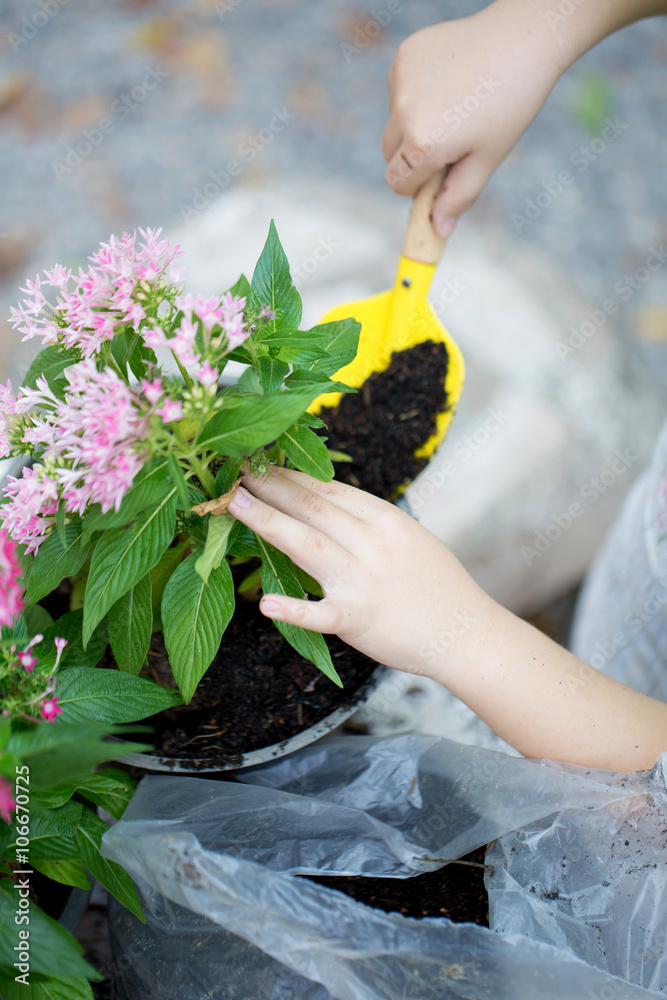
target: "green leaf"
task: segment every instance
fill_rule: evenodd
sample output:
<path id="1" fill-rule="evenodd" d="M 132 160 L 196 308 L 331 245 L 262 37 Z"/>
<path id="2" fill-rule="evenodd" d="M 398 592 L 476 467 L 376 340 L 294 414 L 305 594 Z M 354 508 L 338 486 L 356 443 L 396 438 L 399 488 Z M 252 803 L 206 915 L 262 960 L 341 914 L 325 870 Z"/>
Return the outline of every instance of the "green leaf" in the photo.
<path id="1" fill-rule="evenodd" d="M 36 603 L 56 589 L 64 578 L 76 574 L 85 562 L 89 547 L 81 543 L 81 524 L 73 523 L 65 526 L 66 545 L 62 544 L 58 532 L 51 533 L 42 544 L 36 554 L 25 599 L 27 606 Z"/>
<path id="2" fill-rule="evenodd" d="M 307 368 L 300 368 L 295 370 L 289 375 L 285 381 L 285 387 L 289 389 L 302 389 L 313 386 L 318 386 L 321 393 L 331 393 L 335 392 L 346 393 L 354 393 L 358 390 L 341 382 L 334 381 L 327 375 L 319 373 Z"/>
<path id="3" fill-rule="evenodd" d="M 14 754 L 30 768 L 31 789 L 38 792 L 63 783 L 73 782 L 86 777 L 96 766 L 117 756 L 117 745 L 103 741 L 106 736 L 113 734 L 125 735 L 125 729 L 89 722 L 77 725 L 63 724 L 59 719 L 57 723 L 42 725 L 30 730 L 13 733 L 7 746 L 7 755 Z M 143 744 L 124 744 L 124 752 L 140 751 L 148 748 Z M 92 677 L 96 672 L 88 670 L 88 676 Z"/>
<path id="4" fill-rule="evenodd" d="M 103 514 L 99 510 L 90 512 L 84 523 L 84 536 L 88 537 L 93 531 L 110 529 L 124 526 L 131 522 L 140 512 L 150 505 L 157 503 L 170 493 L 172 486 L 169 480 L 168 461 L 164 459 L 143 468 L 137 475 L 133 483 L 124 496 L 119 511 L 112 509 Z"/>
<path id="5" fill-rule="evenodd" d="M 48 383 L 62 374 L 66 368 L 80 361 L 80 353 L 74 349 L 69 349 L 56 345 L 50 345 L 45 348 L 34 358 L 22 383 L 26 388 L 35 389 L 37 378 L 43 376 Z"/>
<path id="6" fill-rule="evenodd" d="M 284 391 L 258 396 L 249 396 L 230 402 L 208 422 L 203 431 L 198 443 L 223 455 L 242 456 L 250 453 L 274 440 L 298 419 L 320 392 L 318 386 L 298 391 Z"/>
<path id="7" fill-rule="evenodd" d="M 148 573 L 132 588 L 115 603 L 109 611 L 108 620 L 109 639 L 116 662 L 121 670 L 137 675 L 145 661 L 151 640 L 153 618 L 152 607 L 152 590 L 150 577 Z"/>
<path id="8" fill-rule="evenodd" d="M 183 469 L 171 450 L 167 457 L 170 475 L 172 480 L 176 485 L 178 489 L 179 500 L 178 509 L 189 512 L 190 508 L 193 504 L 190 499 L 190 489 L 184 475 Z M 194 500 L 195 504 L 199 501 Z"/>
<path id="9" fill-rule="evenodd" d="M 237 395 L 257 394 L 262 391 L 258 373 L 252 364 L 244 370 L 235 386 L 229 388 L 234 390 L 232 394 Z"/>
<path id="10" fill-rule="evenodd" d="M 181 562 L 184 554 L 189 546 L 189 540 L 186 539 L 176 545 L 169 548 L 163 553 L 158 562 L 150 574 L 152 589 L 152 606 L 154 617 L 154 631 L 155 629 L 155 619 L 159 619 L 160 610 L 165 587 L 174 571 Z"/>
<path id="11" fill-rule="evenodd" d="M 264 593 L 276 593 L 303 599 L 305 593 L 294 572 L 292 560 L 258 536 L 257 540 L 262 556 L 262 586 Z M 309 660 L 338 686 L 342 688 L 342 683 L 334 667 L 326 642 L 321 634 L 285 622 L 273 621 L 277 628 L 297 652 Z"/>
<path id="12" fill-rule="evenodd" d="M 207 537 L 204 550 L 195 562 L 195 570 L 205 584 L 208 582 L 211 572 L 220 566 L 226 553 L 230 532 L 236 522 L 232 515 L 209 516 Z"/>
<path id="13" fill-rule="evenodd" d="M 210 665 L 220 646 L 223 633 L 233 614 L 235 603 L 234 587 L 229 566 L 224 559 L 218 569 L 212 569 L 207 584 L 196 571 L 197 554 L 191 554 L 175 571 L 165 589 L 161 611 L 165 642 L 173 673 L 186 702 L 190 701 L 200 680 Z"/>
<path id="14" fill-rule="evenodd" d="M 145 923 L 145 920 L 139 899 L 130 877 L 118 863 L 101 858 L 99 851 L 102 837 L 107 829 L 107 824 L 90 810 L 85 809 L 75 837 L 81 859 L 85 866 L 118 901 Z"/>
<path id="15" fill-rule="evenodd" d="M 105 532 L 98 541 L 92 558 L 86 590 L 84 609 L 83 640 L 85 647 L 98 624 L 117 600 L 152 570 L 173 539 L 175 530 L 176 502 L 177 489 L 174 485 L 160 502 L 141 512 L 128 530 L 120 528 Z"/>
<path id="16" fill-rule="evenodd" d="M 66 527 L 66 521 L 67 513 L 64 501 L 60 501 L 56 511 L 56 528 L 63 548 L 67 546 L 67 538 L 65 529 Z"/>
<path id="17" fill-rule="evenodd" d="M 58 676 L 57 686 L 58 704 L 63 709 L 60 719 L 65 723 L 77 723 L 92 720 L 109 723 L 125 723 L 141 720 L 182 702 L 179 693 L 173 689 L 162 687 L 151 680 L 113 670 L 81 668 L 72 667 Z"/>
<path id="18" fill-rule="evenodd" d="M 242 461 L 242 458 L 229 458 L 222 466 L 217 473 L 215 480 L 216 492 L 217 497 L 224 496 L 232 486 L 238 477 Z"/>
<path id="19" fill-rule="evenodd" d="M 228 291 L 236 298 L 245 298 L 247 299 L 251 292 L 251 287 L 247 277 L 243 273 L 236 282 Z"/>
<path id="20" fill-rule="evenodd" d="M 276 330 L 284 327 L 297 329 L 301 319 L 301 299 L 292 281 L 287 258 L 279 240 L 274 222 L 271 221 L 267 240 L 252 277 L 249 306 L 258 312 L 263 304 L 275 312 L 275 318 L 270 325 Z"/>
<path id="21" fill-rule="evenodd" d="M 90 882 L 87 876 L 86 871 L 81 862 L 74 860 L 67 861 L 63 860 L 59 861 L 37 860 L 31 857 L 31 865 L 47 877 L 62 884 L 78 887 L 84 889 L 90 889 Z"/>
<path id="22" fill-rule="evenodd" d="M 128 361 L 131 371 L 137 380 L 148 377 L 149 366 L 153 366 L 157 365 L 157 358 L 153 350 L 145 345 L 143 338 L 139 335 L 135 335 L 134 342 Z"/>
<path id="23" fill-rule="evenodd" d="M 30 912 L 30 979 L 35 975 L 61 977 L 68 979 L 75 977 L 98 979 L 103 978 L 83 958 L 83 948 L 58 922 L 49 917 L 36 906 L 32 906 Z M 16 891 L 5 887 L 8 880 L 1 880 L 0 885 L 0 927 L 16 927 L 14 920 L 16 908 Z M 13 934 L 3 933 L 0 937 L 0 964 L 12 969 L 16 954 L 13 949 L 17 939 Z M 19 992 L 15 995 L 24 1000 L 26 993 Z M 3 983 L 3 1000 L 8 997 Z"/>
<path id="24" fill-rule="evenodd" d="M 65 861 L 76 860 L 77 854 L 74 838 L 82 812 L 82 804 L 69 802 L 56 809 L 50 809 L 42 813 L 34 809 L 30 812 L 30 861 Z M 15 847 L 15 838 L 9 844 L 10 849 Z"/>
<path id="25" fill-rule="evenodd" d="M 134 793 L 136 783 L 126 772 L 115 768 L 105 768 L 95 772 L 77 783 L 76 790 L 88 799 L 101 807 L 115 819 L 121 818 Z"/>
<path id="26" fill-rule="evenodd" d="M 0 638 L 7 640 L 27 640 L 29 636 L 25 615 L 22 611 L 14 621 L 11 626 L 3 626 L 0 630 Z"/>
<path id="27" fill-rule="evenodd" d="M 32 637 L 39 633 L 42 634 L 52 626 L 53 620 L 51 616 L 47 610 L 38 603 L 26 609 L 25 614 L 25 620 L 29 635 Z"/>
<path id="28" fill-rule="evenodd" d="M 262 392 L 266 394 L 278 391 L 282 385 L 285 378 L 289 371 L 289 367 L 287 363 L 272 357 L 260 357 L 258 360 L 259 372 L 259 380 Z"/>
<path id="29" fill-rule="evenodd" d="M 72 976 L 60 977 L 43 974 L 35 974 L 31 968 L 29 985 L 27 987 L 15 981 L 14 976 L 15 970 L 11 970 L 11 975 L 3 976 L 0 967 L 0 996 L 5 1000 L 94 1000 L 91 986 L 87 979 Z"/>
<path id="30" fill-rule="evenodd" d="M 285 453 L 291 462 L 300 470 L 322 481 L 330 481 L 334 475 L 334 469 L 326 447 L 325 440 L 308 427 L 298 422 L 277 438 L 277 444 Z"/>
<path id="31" fill-rule="evenodd" d="M 320 374 L 333 375 L 353 360 L 357 354 L 359 338 L 362 324 L 351 318 L 344 319 L 316 326 L 309 333 L 319 335 L 325 334 L 326 356 L 318 360 L 312 365 L 311 372 Z"/>
<path id="32" fill-rule="evenodd" d="M 98 625 L 85 650 L 83 646 L 82 630 L 83 616 L 82 609 L 67 613 L 57 620 L 43 632 L 43 641 L 33 648 L 42 668 L 47 670 L 55 665 L 57 653 L 54 641 L 56 637 L 65 638 L 68 642 L 62 653 L 59 669 L 69 666 L 96 667 L 108 646 L 107 624 L 105 619 Z"/>

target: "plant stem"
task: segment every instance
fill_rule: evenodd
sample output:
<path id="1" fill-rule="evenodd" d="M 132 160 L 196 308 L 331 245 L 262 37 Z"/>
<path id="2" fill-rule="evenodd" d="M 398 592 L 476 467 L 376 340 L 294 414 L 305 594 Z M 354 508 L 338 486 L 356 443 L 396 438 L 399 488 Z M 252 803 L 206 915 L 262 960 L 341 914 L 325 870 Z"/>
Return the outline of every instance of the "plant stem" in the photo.
<path id="1" fill-rule="evenodd" d="M 215 497 L 216 492 L 215 479 L 211 473 L 195 454 L 189 455 L 189 461 L 193 469 L 195 474 L 198 478 L 211 499 Z"/>
<path id="2" fill-rule="evenodd" d="M 188 373 L 179 360 L 173 352 L 172 353 L 175 359 L 180 372 L 188 389 L 192 390 L 193 383 Z"/>

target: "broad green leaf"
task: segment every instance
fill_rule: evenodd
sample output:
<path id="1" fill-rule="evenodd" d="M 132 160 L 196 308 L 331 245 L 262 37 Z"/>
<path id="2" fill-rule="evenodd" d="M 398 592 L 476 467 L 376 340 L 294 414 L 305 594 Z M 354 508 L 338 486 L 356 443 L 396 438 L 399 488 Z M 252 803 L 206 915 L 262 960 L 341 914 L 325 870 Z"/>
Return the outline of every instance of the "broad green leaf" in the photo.
<path id="1" fill-rule="evenodd" d="M 280 360 L 298 367 L 309 366 L 320 360 L 328 358 L 325 347 L 318 342 L 317 338 L 311 336 L 308 331 L 282 329 L 267 335 L 263 343 L 267 348 L 277 350 Z"/>
<path id="2" fill-rule="evenodd" d="M 152 606 L 154 617 L 154 631 L 156 627 L 155 619 L 159 620 L 160 609 L 165 588 L 171 576 L 182 560 L 185 553 L 189 546 L 189 541 L 187 539 L 167 549 L 162 555 L 150 574 L 152 589 Z"/>
<path id="3" fill-rule="evenodd" d="M 143 378 L 148 377 L 148 365 L 155 366 L 157 363 L 157 358 L 153 350 L 145 345 L 143 338 L 139 335 L 135 335 L 134 344 L 128 359 L 129 366 L 135 378 L 139 381 Z"/>
<path id="4" fill-rule="evenodd" d="M 190 491 L 182 467 L 171 450 L 167 457 L 170 476 L 172 480 L 176 485 L 178 489 L 179 500 L 178 509 L 189 511 L 191 505 L 190 500 Z"/>
<path id="5" fill-rule="evenodd" d="M 258 396 L 248 396 L 231 402 L 207 423 L 198 443 L 223 455 L 238 456 L 246 455 L 274 440 L 294 423 L 320 393 L 319 386 L 297 391 L 284 391 Z"/>
<path id="6" fill-rule="evenodd" d="M 326 357 L 318 360 L 312 365 L 311 371 L 319 374 L 333 375 L 353 360 L 357 354 L 359 338 L 361 330 L 361 324 L 353 319 L 349 318 L 319 325 L 313 328 L 309 333 L 320 335 L 325 334 L 326 352 Z"/>
<path id="7" fill-rule="evenodd" d="M 121 670 L 133 674 L 138 674 L 146 659 L 151 637 L 153 620 L 152 605 L 152 590 L 150 576 L 148 573 L 132 588 L 123 595 L 111 608 L 108 615 L 108 625 L 109 639 L 116 662 Z"/>
<path id="8" fill-rule="evenodd" d="M 57 620 L 43 632 L 43 641 L 33 648 L 43 670 L 55 665 L 57 653 L 54 641 L 57 636 L 68 641 L 62 653 L 59 669 L 70 666 L 87 667 L 96 667 L 105 652 L 108 643 L 107 624 L 105 619 L 98 625 L 84 651 L 82 633 L 83 613 L 82 609 L 67 613 Z"/>
<path id="9" fill-rule="evenodd" d="M 77 854 L 74 838 L 82 813 L 82 804 L 69 802 L 56 809 L 50 809 L 42 813 L 33 809 L 30 815 L 30 861 L 63 861 L 76 860 Z M 9 845 L 11 850 L 15 845 L 15 835 Z"/>
<path id="10" fill-rule="evenodd" d="M 334 469 L 326 447 L 325 440 L 308 427 L 298 422 L 277 438 L 277 444 L 285 453 L 291 462 L 300 470 L 322 481 L 330 481 L 334 475 Z"/>
<path id="11" fill-rule="evenodd" d="M 246 560 L 254 557 L 258 557 L 260 553 L 255 533 L 240 522 L 237 522 L 237 526 L 233 531 L 228 544 L 228 556 Z"/>
<path id="12" fill-rule="evenodd" d="M 43 974 L 36 974 L 31 970 L 28 987 L 14 979 L 15 970 L 11 970 L 11 975 L 4 977 L 0 967 L 0 996 L 5 1000 L 95 1000 L 89 981 L 81 977 L 59 977 Z"/>
<path id="13" fill-rule="evenodd" d="M 168 461 L 163 459 L 143 468 L 137 475 L 133 483 L 124 496 L 119 511 L 112 509 L 103 514 L 99 509 L 91 511 L 84 521 L 84 536 L 88 536 L 94 531 L 121 527 L 128 524 L 145 508 L 158 502 L 171 492 L 172 485 L 169 480 Z"/>
<path id="14" fill-rule="evenodd" d="M 44 376 L 48 384 L 62 374 L 64 370 L 80 360 L 80 353 L 74 349 L 69 349 L 56 345 L 50 345 L 45 348 L 35 357 L 30 366 L 22 384 L 26 387 L 32 389 L 36 388 L 37 377 Z"/>
<path id="15" fill-rule="evenodd" d="M 117 600 L 153 569 L 173 539 L 175 530 L 176 500 L 177 489 L 174 485 L 160 502 L 141 512 L 128 530 L 120 528 L 103 533 L 96 546 L 91 563 L 87 585 L 84 608 L 83 641 L 85 647 L 98 624 Z"/>
<path id="16" fill-rule="evenodd" d="M 125 736 L 126 732 L 123 728 L 92 722 L 77 725 L 63 724 L 59 718 L 58 722 L 28 730 L 13 733 L 7 747 L 7 756 L 14 754 L 30 768 L 31 789 L 38 792 L 63 783 L 72 782 L 85 778 L 101 763 L 113 759 L 117 754 L 117 747 L 112 743 L 104 742 L 104 737 L 115 734 Z M 124 743 L 123 752 L 141 751 L 152 748 L 144 744 L 134 744 Z M 88 671 L 88 677 L 92 676 L 97 671 Z"/>
<path id="17" fill-rule="evenodd" d="M 117 900 L 145 923 L 145 920 L 139 899 L 131 879 L 121 866 L 115 862 L 102 858 L 99 852 L 102 837 L 107 829 L 107 824 L 88 809 L 84 809 L 79 827 L 75 838 L 81 859 L 84 865 Z"/>
<path id="18" fill-rule="evenodd" d="M 358 390 L 343 383 L 332 380 L 328 375 L 319 373 L 307 368 L 300 368 L 293 371 L 285 380 L 285 387 L 291 390 L 296 390 L 318 385 L 321 394 L 338 392 L 343 393 L 354 393 Z"/>
<path id="19" fill-rule="evenodd" d="M 64 501 L 60 501 L 57 507 L 56 516 L 56 529 L 63 547 L 67 547 L 66 522 L 67 513 Z"/>
<path id="20" fill-rule="evenodd" d="M 25 610 L 25 620 L 29 635 L 33 637 L 38 634 L 42 634 L 52 626 L 53 620 L 48 611 L 39 604 L 35 604 Z"/>
<path id="21" fill-rule="evenodd" d="M 91 888 L 84 866 L 78 860 L 62 860 L 58 861 L 38 860 L 31 856 L 31 865 L 47 877 L 62 884 L 87 889 Z"/>
<path id="22" fill-rule="evenodd" d="M 263 304 L 274 312 L 275 318 L 270 325 L 276 330 L 284 327 L 297 329 L 300 323 L 302 310 L 300 297 L 292 281 L 287 258 L 280 243 L 274 222 L 271 221 L 267 240 L 252 277 L 249 306 L 258 311 Z"/>
<path id="23" fill-rule="evenodd" d="M 195 570 L 205 584 L 208 582 L 211 572 L 220 566 L 226 553 L 230 532 L 236 522 L 230 514 L 209 517 L 207 537 L 204 550 L 195 562 Z"/>
<path id="24" fill-rule="evenodd" d="M 305 592 L 293 570 L 292 560 L 258 536 L 256 536 L 262 557 L 262 586 L 264 593 L 276 593 L 303 599 Z M 311 662 L 341 688 L 342 683 L 332 661 L 326 642 L 321 634 L 287 623 L 275 620 L 274 624 L 294 649 Z"/>
<path id="25" fill-rule="evenodd" d="M 266 394 L 275 392 L 279 390 L 289 370 L 288 364 L 275 358 L 269 357 L 260 357 L 258 361 L 259 371 L 259 380 L 262 392 Z"/>
<path id="26" fill-rule="evenodd" d="M 5 640 L 27 640 L 29 636 L 25 615 L 22 611 L 14 621 L 11 626 L 6 626 L 4 624 L 0 630 L 0 637 Z"/>
<path id="27" fill-rule="evenodd" d="M 234 285 L 228 291 L 236 298 L 247 298 L 251 292 L 251 286 L 245 274 L 241 274 L 241 275 Z"/>
<path id="28" fill-rule="evenodd" d="M 114 670 L 81 668 L 72 667 L 58 676 L 56 693 L 63 714 L 59 718 L 65 723 L 85 722 L 91 720 L 113 724 L 131 722 L 143 719 L 182 702 L 182 698 L 174 689 L 162 687 L 151 680 Z"/>
<path id="29" fill-rule="evenodd" d="M 210 665 L 220 646 L 223 633 L 233 614 L 235 603 L 234 588 L 230 568 L 224 559 L 218 568 L 212 570 L 206 584 L 196 571 L 197 554 L 191 554 L 175 571 L 165 589 L 161 611 L 165 642 L 172 671 L 186 702 L 190 701 L 200 680 Z"/>
<path id="30" fill-rule="evenodd" d="M 224 496 L 232 486 L 238 477 L 242 460 L 239 458 L 229 458 L 218 471 L 215 478 L 216 492 L 216 497 Z"/>
<path id="31" fill-rule="evenodd" d="M 105 768 L 95 772 L 77 783 L 77 791 L 91 801 L 100 806 L 115 819 L 121 818 L 134 793 L 136 783 L 126 772 L 115 768 Z"/>
<path id="32" fill-rule="evenodd" d="M 256 368 L 251 364 L 241 374 L 238 381 L 235 386 L 229 387 L 230 391 L 229 394 L 238 395 L 256 394 L 260 393 L 262 389 Z"/>
<path id="33" fill-rule="evenodd" d="M 80 524 L 72 523 L 65 526 L 66 545 L 62 544 L 58 532 L 52 532 L 41 545 L 34 558 L 34 563 L 25 599 L 27 606 L 36 603 L 56 589 L 64 578 L 76 574 L 84 564 L 89 546 L 82 545 Z"/>
<path id="34" fill-rule="evenodd" d="M 30 912 L 30 979 L 35 975 L 45 975 L 64 978 L 77 977 L 96 979 L 103 978 L 83 958 L 83 947 L 56 921 L 49 917 L 38 907 L 32 905 Z M 0 880 L 0 926 L 18 928 L 14 922 L 16 907 L 16 891 L 5 887 L 7 880 Z M 15 956 L 13 948 L 17 940 L 13 934 L 3 933 L 0 936 L 0 965 L 12 969 Z M 15 995 L 23 1000 L 27 993 L 19 992 Z M 3 1000 L 10 995 L 3 992 Z"/>

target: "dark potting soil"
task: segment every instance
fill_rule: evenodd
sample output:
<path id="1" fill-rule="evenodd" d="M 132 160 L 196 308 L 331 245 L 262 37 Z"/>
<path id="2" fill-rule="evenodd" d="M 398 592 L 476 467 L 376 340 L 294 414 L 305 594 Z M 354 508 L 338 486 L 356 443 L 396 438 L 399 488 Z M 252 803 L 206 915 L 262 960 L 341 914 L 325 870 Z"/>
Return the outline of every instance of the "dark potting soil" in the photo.
<path id="1" fill-rule="evenodd" d="M 199 685 L 190 704 L 170 709 L 146 721 L 157 730 L 148 737 L 155 742 L 154 754 L 176 760 L 188 759 L 188 766 L 195 768 L 239 766 L 242 753 L 279 743 L 313 725 L 336 709 L 350 707 L 377 666 L 375 662 L 354 650 L 334 636 L 325 636 L 335 666 L 343 683 L 341 690 L 313 665 L 298 654 L 258 609 L 258 604 L 238 598 L 235 613 L 224 635 L 221 648 Z M 175 686 L 161 632 L 152 637 L 147 666 L 141 672 L 164 685 Z"/>
<path id="2" fill-rule="evenodd" d="M 300 876 L 344 893 L 356 900 L 387 912 L 397 912 L 405 916 L 416 918 L 429 917 L 446 917 L 456 922 L 470 922 L 489 927 L 488 899 L 483 879 L 484 873 L 483 866 L 486 848 L 482 847 L 466 855 L 461 861 L 471 862 L 475 864 L 448 863 L 438 870 L 407 878 L 312 876 Z"/>
<path id="3" fill-rule="evenodd" d="M 344 395 L 336 408 L 321 411 L 327 426 L 328 448 L 346 453 L 353 461 L 336 464 L 336 479 L 393 501 L 427 463 L 427 458 L 415 458 L 415 453 L 436 430 L 436 415 L 447 407 L 444 385 L 448 366 L 448 356 L 445 344 L 427 341 L 407 350 L 393 354 L 389 367 L 383 372 L 372 375 L 356 394 Z"/>

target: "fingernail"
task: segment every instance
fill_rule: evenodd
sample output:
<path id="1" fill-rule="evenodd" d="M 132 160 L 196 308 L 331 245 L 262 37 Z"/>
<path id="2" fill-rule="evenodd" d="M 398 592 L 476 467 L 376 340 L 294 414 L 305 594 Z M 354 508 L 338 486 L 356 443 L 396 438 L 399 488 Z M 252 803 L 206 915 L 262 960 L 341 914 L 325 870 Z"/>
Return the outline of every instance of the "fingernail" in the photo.
<path id="1" fill-rule="evenodd" d="M 237 488 L 233 498 L 229 505 L 229 508 L 235 507 L 239 509 L 247 508 L 251 505 L 252 497 L 243 487 L 239 486 Z"/>
<path id="2" fill-rule="evenodd" d="M 449 237 L 455 228 L 458 221 L 457 217 L 442 217 L 435 211 L 433 220 L 435 231 L 440 238 L 445 239 Z"/>
<path id="3" fill-rule="evenodd" d="M 261 612 L 269 614 L 276 613 L 280 611 L 280 605 L 278 601 L 268 598 L 263 598 L 261 602 Z"/>

